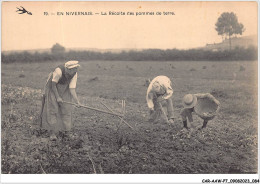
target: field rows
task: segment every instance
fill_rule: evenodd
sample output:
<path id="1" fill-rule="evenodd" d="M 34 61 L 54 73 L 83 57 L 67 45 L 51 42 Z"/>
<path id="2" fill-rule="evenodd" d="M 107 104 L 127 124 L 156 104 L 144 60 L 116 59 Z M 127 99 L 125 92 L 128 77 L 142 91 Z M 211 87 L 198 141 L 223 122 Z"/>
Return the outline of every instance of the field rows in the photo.
<path id="1" fill-rule="evenodd" d="M 165 62 L 161 64 L 153 62 L 81 62 L 77 89 L 80 100 L 83 104 L 99 108 L 105 109 L 100 102 L 107 104 L 118 113 L 121 109 L 121 100 L 126 99 L 126 115 L 125 119 L 135 130 L 135 132 L 115 117 L 80 108 L 74 111 L 73 117 L 75 127 L 74 132 L 77 139 L 73 140 L 65 140 L 59 137 L 57 142 L 50 142 L 46 133 L 39 130 L 37 117 L 39 113 L 41 90 L 48 74 L 59 63 L 47 63 L 16 65 L 2 65 L 2 173 L 131 173 L 253 173 L 257 172 L 257 98 L 256 63 L 252 62 L 216 62 Z M 147 109 L 145 101 L 145 95 L 146 91 L 145 80 L 160 74 L 168 75 L 174 82 L 174 110 L 176 118 L 175 124 L 169 125 L 163 122 L 152 123 L 147 121 Z M 197 93 L 200 92 L 210 92 L 221 102 L 220 112 L 214 120 L 210 121 L 207 128 L 202 131 L 195 129 L 186 130 L 182 128 L 182 123 L 179 115 L 181 108 L 181 98 L 187 93 Z M 203 121 L 194 116 L 194 127 L 200 127 Z M 244 66 L 245 70 L 240 70 L 240 66 Z"/>

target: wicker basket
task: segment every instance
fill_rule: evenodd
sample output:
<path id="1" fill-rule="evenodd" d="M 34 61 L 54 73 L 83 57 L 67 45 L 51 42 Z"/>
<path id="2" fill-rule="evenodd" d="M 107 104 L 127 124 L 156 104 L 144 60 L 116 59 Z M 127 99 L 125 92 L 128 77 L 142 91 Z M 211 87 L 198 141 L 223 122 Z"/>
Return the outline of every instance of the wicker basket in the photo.
<path id="1" fill-rule="evenodd" d="M 210 120 L 214 118 L 218 112 L 219 110 L 219 106 L 213 99 L 209 97 L 204 97 L 206 98 L 198 98 L 197 104 L 194 108 L 194 110 L 197 115 L 203 119 L 208 120 Z"/>

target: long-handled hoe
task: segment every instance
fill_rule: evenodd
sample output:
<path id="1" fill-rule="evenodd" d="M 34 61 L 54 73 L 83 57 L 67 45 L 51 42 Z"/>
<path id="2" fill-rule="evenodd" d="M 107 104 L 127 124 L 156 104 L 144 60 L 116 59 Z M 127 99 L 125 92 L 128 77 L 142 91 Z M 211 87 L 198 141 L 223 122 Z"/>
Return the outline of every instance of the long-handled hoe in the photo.
<path id="1" fill-rule="evenodd" d="M 124 116 L 126 112 L 125 104 L 125 100 L 122 100 L 122 108 L 123 118 Z M 134 128 L 130 125 L 121 117 L 118 116 L 118 117 L 121 121 L 121 124 L 123 122 L 132 129 L 134 130 Z M 107 105 L 102 102 L 99 102 L 106 107 L 110 112 L 114 113 L 112 109 L 107 106 Z"/>
<path id="2" fill-rule="evenodd" d="M 114 115 L 118 117 L 121 121 L 122 122 L 123 122 L 132 129 L 134 130 L 134 128 L 126 122 L 123 118 L 125 114 L 126 110 L 125 109 L 125 100 L 122 100 L 122 110 L 123 116 L 122 114 L 118 114 L 116 113 L 110 108 L 102 102 L 101 103 L 110 111 L 107 111 L 91 107 L 83 105 L 80 105 L 70 102 L 63 101 L 63 103 L 65 103 L 81 107 L 88 109 L 93 110 L 104 113 Z"/>
<path id="3" fill-rule="evenodd" d="M 113 115 L 120 117 L 123 117 L 123 115 L 111 112 L 106 111 L 99 109 L 87 106 L 83 105 L 79 105 L 75 103 L 63 101 L 63 103 L 65 103 L 77 106 L 85 108 L 92 110 L 95 110 L 96 111 L 105 113 Z"/>

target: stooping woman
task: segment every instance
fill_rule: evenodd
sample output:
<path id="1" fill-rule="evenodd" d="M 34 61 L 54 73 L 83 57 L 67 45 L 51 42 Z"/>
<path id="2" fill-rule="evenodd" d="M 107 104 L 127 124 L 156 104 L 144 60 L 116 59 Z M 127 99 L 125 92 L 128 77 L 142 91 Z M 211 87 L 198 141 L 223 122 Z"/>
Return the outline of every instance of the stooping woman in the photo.
<path id="1" fill-rule="evenodd" d="M 77 73 L 79 65 L 77 61 L 69 61 L 64 64 L 57 67 L 54 71 L 50 73 L 48 77 L 47 82 L 44 87 L 43 99 L 42 103 L 41 116 L 41 128 L 49 131 L 50 136 L 50 140 L 56 140 L 57 138 L 56 136 L 59 131 L 63 132 L 65 135 L 70 137 L 72 136 L 71 132 L 72 126 L 72 115 L 73 105 L 64 102 L 72 102 L 72 99 L 79 106 L 81 105 L 79 101 L 76 93 Z"/>

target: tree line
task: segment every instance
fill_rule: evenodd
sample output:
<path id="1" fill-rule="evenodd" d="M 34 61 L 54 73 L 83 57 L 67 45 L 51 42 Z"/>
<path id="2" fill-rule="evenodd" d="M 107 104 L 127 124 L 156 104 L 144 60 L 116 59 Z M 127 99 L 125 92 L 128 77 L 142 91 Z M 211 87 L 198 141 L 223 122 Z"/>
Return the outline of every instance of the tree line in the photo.
<path id="1" fill-rule="evenodd" d="M 42 62 L 53 61 L 68 60 L 91 61 L 99 60 L 104 61 L 242 61 L 257 60 L 257 48 L 253 47 L 246 48 L 237 48 L 230 50 L 218 51 L 214 51 L 199 49 L 182 50 L 172 49 L 163 50 L 157 49 L 148 49 L 140 51 L 123 51 L 119 53 L 107 52 L 104 53 L 91 51 L 79 51 L 57 52 L 51 52 L 39 53 L 37 52 L 33 53 L 25 52 L 6 54 L 2 53 L 2 63 L 9 63 L 22 62 L 20 63 L 29 62 Z"/>

